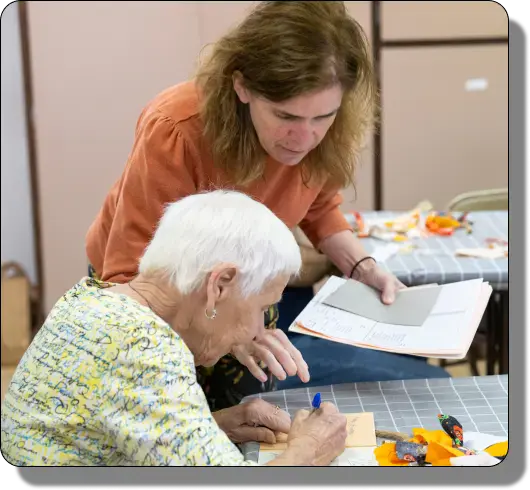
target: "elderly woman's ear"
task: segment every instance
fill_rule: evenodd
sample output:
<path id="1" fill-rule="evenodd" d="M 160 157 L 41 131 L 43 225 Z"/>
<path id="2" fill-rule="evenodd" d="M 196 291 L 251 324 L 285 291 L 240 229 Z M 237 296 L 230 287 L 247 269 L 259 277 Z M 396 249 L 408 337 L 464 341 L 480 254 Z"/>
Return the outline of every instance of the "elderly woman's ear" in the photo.
<path id="1" fill-rule="evenodd" d="M 207 280 L 207 304 L 208 308 L 215 308 L 215 304 L 224 301 L 236 292 L 238 292 L 239 284 L 239 274 L 236 266 L 227 263 L 223 263 L 214 267 Z"/>

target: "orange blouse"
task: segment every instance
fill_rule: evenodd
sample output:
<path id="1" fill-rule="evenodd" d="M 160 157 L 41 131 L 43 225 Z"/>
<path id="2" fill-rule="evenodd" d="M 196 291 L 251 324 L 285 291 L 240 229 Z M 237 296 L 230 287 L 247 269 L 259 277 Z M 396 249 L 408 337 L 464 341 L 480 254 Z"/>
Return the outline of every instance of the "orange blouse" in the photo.
<path id="1" fill-rule="evenodd" d="M 352 230 L 339 208 L 342 201 L 338 188 L 326 185 L 309 187 L 303 183 L 299 166 L 285 166 L 269 157 L 262 178 L 244 187 L 233 186 L 214 163 L 209 146 L 203 136 L 203 125 L 199 115 L 199 102 L 195 82 L 189 81 L 167 89 L 150 102 L 142 112 L 137 124 L 134 144 L 122 175 L 112 188 L 86 237 L 87 257 L 100 278 L 105 281 L 126 282 L 136 274 L 138 262 L 156 227 L 166 204 L 194 193 L 221 188 L 229 188 L 244 192 L 267 206 L 291 229 L 299 225 L 315 247 L 325 238 L 340 231 Z"/>

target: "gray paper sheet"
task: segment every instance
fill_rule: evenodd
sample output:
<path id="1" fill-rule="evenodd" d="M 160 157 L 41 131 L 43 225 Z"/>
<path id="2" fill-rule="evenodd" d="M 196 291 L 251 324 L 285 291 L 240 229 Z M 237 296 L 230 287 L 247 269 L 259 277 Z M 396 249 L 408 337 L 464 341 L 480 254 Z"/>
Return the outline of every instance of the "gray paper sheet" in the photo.
<path id="1" fill-rule="evenodd" d="M 381 293 L 362 283 L 349 279 L 333 293 L 323 300 L 323 303 L 378 322 L 383 323 L 418 327 L 422 325 L 428 317 L 436 302 L 440 291 L 441 286 L 435 286 L 416 288 L 410 288 L 397 293 L 395 301 L 390 305 L 385 305 L 381 300 Z"/>

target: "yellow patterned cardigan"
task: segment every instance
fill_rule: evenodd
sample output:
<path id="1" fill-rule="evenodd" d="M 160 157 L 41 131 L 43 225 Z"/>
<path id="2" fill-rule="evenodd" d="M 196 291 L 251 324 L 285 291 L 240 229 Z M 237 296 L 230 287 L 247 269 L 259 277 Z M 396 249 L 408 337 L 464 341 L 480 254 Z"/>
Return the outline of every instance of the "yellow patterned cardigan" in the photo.
<path id="1" fill-rule="evenodd" d="M 252 465 L 220 429 L 213 418 L 204 393 L 197 380 L 193 356 L 181 338 L 158 316 L 127 296 L 111 293 L 97 280 L 85 278 L 71 289 L 58 301 L 19 364 L 6 394 L 1 410 L 1 446 L 4 457 L 16 466 L 39 465 L 59 466 L 84 465 L 111 466 L 144 465 L 151 466 Z"/>

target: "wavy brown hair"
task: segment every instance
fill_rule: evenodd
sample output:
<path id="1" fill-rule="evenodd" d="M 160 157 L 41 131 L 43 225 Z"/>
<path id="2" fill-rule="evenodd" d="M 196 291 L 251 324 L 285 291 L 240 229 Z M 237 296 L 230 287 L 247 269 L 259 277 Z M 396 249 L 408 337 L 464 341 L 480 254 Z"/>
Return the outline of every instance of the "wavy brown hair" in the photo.
<path id="1" fill-rule="evenodd" d="M 204 122 L 206 139 L 211 142 L 214 161 L 224 169 L 237 185 L 243 185 L 260 177 L 263 172 L 266 154 L 259 141 L 252 123 L 248 106 L 240 102 L 233 87 L 233 74 L 240 71 L 247 89 L 273 102 L 279 102 L 340 83 L 344 91 L 342 103 L 335 120 L 320 144 L 300 163 L 306 181 L 313 178 L 330 181 L 343 187 L 353 183 L 355 166 L 362 142 L 373 121 L 376 91 L 370 54 L 366 37 L 361 27 L 348 13 L 343 2 L 297 1 L 262 2 L 235 28 L 214 44 L 208 57 L 198 68 L 197 82 L 201 95 L 201 116 Z"/>

